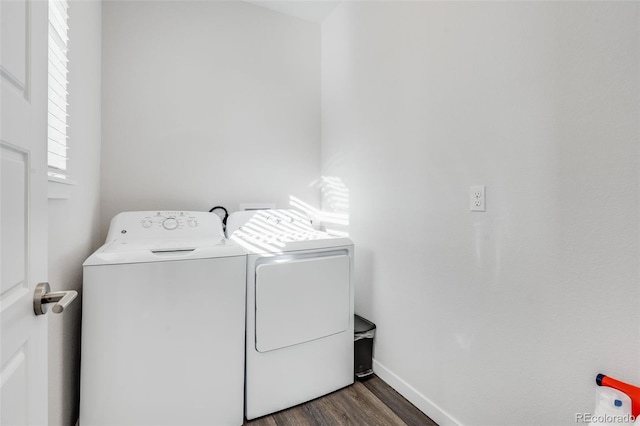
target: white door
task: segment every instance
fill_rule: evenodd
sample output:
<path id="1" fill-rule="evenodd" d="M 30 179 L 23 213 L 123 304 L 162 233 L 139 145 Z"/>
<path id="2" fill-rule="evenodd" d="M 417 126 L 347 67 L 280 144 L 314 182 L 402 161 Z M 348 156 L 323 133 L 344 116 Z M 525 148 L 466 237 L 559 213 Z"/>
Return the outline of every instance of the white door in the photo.
<path id="1" fill-rule="evenodd" d="M 0 274 L 0 422 L 1 426 L 16 425 L 47 425 L 47 316 L 35 316 L 33 309 L 34 288 L 38 282 L 46 281 L 47 263 L 47 193 L 46 135 L 47 123 L 47 2 L 40 0 L 0 0 Z"/>

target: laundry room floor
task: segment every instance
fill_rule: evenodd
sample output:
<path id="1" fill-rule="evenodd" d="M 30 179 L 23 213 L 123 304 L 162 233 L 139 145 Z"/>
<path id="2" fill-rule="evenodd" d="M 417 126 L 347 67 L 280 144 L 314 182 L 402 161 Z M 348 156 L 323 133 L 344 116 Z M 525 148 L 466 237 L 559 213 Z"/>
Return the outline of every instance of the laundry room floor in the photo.
<path id="1" fill-rule="evenodd" d="M 245 421 L 245 426 L 340 426 L 344 425 L 357 426 L 438 426 L 435 422 L 424 414 L 378 377 L 374 376 L 362 382 L 357 381 L 352 385 L 325 396 L 286 410 L 250 421 Z"/>

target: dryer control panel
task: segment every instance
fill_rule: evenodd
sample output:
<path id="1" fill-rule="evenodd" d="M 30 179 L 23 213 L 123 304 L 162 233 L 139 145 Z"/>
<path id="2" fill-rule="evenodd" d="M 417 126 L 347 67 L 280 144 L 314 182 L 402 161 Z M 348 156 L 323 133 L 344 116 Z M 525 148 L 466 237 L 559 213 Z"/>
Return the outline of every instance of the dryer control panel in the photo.
<path id="1" fill-rule="evenodd" d="M 220 218 L 216 214 L 207 212 L 179 211 L 140 211 L 138 212 L 124 212 L 117 215 L 112 219 L 106 241 L 111 241 L 115 239 L 132 238 L 174 238 L 225 238 Z"/>
<path id="2" fill-rule="evenodd" d="M 227 235 L 230 236 L 237 232 L 247 235 L 294 235 L 302 239 L 310 239 L 316 232 L 312 225 L 311 220 L 304 214 L 295 210 L 279 209 L 272 210 L 263 210 L 235 212 L 230 215 L 227 221 Z"/>

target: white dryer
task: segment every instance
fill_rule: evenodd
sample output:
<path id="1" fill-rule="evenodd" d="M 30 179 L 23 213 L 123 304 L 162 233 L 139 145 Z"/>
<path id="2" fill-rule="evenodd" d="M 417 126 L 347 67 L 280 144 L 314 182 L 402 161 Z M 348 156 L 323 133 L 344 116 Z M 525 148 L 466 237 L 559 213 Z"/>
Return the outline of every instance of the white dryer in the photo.
<path id="1" fill-rule="evenodd" d="M 229 238 L 247 250 L 247 301 L 245 414 L 248 420 L 302 403 L 352 384 L 354 376 L 353 333 L 353 242 L 347 238 L 334 236 L 315 230 L 306 216 L 294 210 L 239 211 L 230 215 L 227 222 L 227 234 Z"/>
<path id="2" fill-rule="evenodd" d="M 240 426 L 243 422 L 243 403 L 246 255 L 241 248 L 225 239 L 219 217 L 211 212 L 123 212 L 112 219 L 106 243 L 84 262 L 80 419 L 80 426 L 119 425 L 219 425 Z"/>

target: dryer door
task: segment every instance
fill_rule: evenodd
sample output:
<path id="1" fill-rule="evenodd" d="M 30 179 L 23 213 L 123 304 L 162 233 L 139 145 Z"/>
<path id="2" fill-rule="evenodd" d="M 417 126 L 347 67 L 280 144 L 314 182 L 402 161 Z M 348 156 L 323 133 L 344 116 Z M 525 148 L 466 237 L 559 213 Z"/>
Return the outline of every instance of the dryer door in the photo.
<path id="1" fill-rule="evenodd" d="M 350 260 L 348 254 L 341 255 L 295 259 L 282 262 L 271 262 L 259 265 L 256 269 L 256 349 L 261 353 L 321 338 L 345 331 L 349 324 L 350 278 Z"/>

